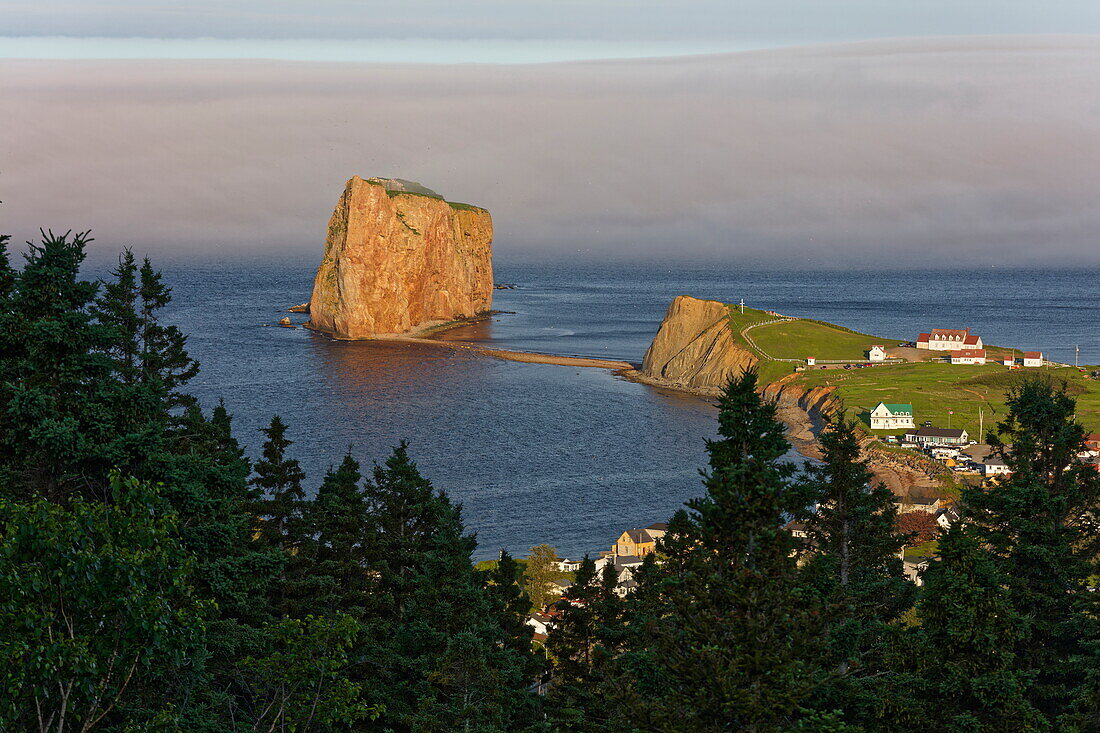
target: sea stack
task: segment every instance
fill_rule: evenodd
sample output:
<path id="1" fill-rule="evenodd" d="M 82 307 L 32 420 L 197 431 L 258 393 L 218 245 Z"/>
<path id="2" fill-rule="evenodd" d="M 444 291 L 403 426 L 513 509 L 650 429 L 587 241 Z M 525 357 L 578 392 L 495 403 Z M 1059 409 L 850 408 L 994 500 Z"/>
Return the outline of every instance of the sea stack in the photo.
<path id="1" fill-rule="evenodd" d="M 475 206 L 449 202 L 421 185 L 399 179 L 365 179 L 354 176 L 347 183 L 329 222 L 323 259 L 319 266 L 309 306 L 310 320 L 307 326 L 345 340 L 411 334 L 447 322 L 471 317 L 490 310 L 493 287 L 491 255 L 492 223 L 489 211 Z"/>

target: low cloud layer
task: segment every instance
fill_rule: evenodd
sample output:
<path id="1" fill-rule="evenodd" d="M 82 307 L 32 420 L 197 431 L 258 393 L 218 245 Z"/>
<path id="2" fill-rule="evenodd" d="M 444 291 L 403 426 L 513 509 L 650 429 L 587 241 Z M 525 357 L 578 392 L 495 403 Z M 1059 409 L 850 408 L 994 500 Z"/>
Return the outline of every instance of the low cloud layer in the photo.
<path id="1" fill-rule="evenodd" d="M 179 255 L 319 251 L 328 217 L 346 178 L 354 174 L 399 176 L 420 181 L 453 199 L 487 206 L 495 216 L 498 256 L 513 259 L 718 257 L 734 262 L 807 265 L 1100 264 L 1100 168 L 1100 39 L 1019 38 L 898 41 L 674 59 L 519 66 L 397 66 L 260 62 L 8 61 L 0 65 L 0 229 L 26 239 L 39 227 L 92 228 L 101 246 Z"/>

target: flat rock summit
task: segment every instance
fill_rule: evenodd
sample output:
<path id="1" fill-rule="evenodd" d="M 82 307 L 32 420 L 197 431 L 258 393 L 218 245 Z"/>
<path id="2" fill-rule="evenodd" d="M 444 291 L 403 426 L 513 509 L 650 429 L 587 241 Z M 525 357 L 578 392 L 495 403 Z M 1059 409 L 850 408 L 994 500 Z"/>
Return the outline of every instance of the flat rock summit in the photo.
<path id="1" fill-rule="evenodd" d="M 493 231 L 490 213 L 481 207 L 449 202 L 431 190 L 408 180 L 353 177 L 348 181 L 329 222 L 323 258 L 317 272 L 309 306 L 311 319 L 306 326 L 345 339 L 414 334 L 447 322 L 475 316 L 490 310 L 493 287 L 491 248 Z"/>

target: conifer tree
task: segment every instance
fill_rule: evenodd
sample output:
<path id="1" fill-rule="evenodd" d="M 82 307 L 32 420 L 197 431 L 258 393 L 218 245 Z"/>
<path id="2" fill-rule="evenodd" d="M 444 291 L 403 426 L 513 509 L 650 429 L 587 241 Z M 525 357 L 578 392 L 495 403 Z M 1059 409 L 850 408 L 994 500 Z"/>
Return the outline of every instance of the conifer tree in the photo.
<path id="1" fill-rule="evenodd" d="M 688 502 L 692 522 L 682 530 L 685 558 L 676 578 L 664 582 L 663 616 L 651 620 L 636 649 L 629 650 L 620 667 L 625 678 L 615 680 L 620 722 L 652 730 L 761 730 L 792 727 L 817 680 L 814 666 L 806 660 L 816 658 L 816 636 L 810 604 L 798 588 L 793 539 L 784 526 L 790 516 L 803 512 L 807 498 L 791 480 L 794 467 L 780 460 L 789 448 L 774 405 L 756 393 L 756 373 L 750 370 L 729 382 L 719 402 L 719 439 L 707 442 L 711 469 L 704 474 L 705 497 Z"/>
<path id="2" fill-rule="evenodd" d="M 506 637 L 506 643 L 519 653 L 530 654 L 533 628 L 526 622 L 530 603 L 522 584 L 523 569 L 511 556 L 508 552 L 502 549 L 497 564 L 487 573 L 486 586 L 490 600 L 494 607 L 494 613 L 499 614 L 502 619 L 502 628 Z"/>
<path id="3" fill-rule="evenodd" d="M 254 476 L 249 483 L 262 494 L 254 502 L 257 525 L 255 535 L 261 546 L 279 549 L 284 555 L 284 564 L 275 592 L 274 602 L 278 613 L 285 616 L 291 612 L 297 599 L 301 596 L 303 568 L 298 556 L 305 539 L 305 528 L 302 519 L 305 497 L 302 485 L 305 475 L 297 460 L 287 456 L 287 450 L 292 443 L 286 436 L 286 426 L 276 414 L 267 428 L 261 430 L 267 438 L 262 448 L 262 458 L 253 465 Z"/>
<path id="4" fill-rule="evenodd" d="M 898 662 L 904 686 L 888 697 L 887 711 L 892 724 L 901 729 L 922 728 L 946 731 L 1049 731 L 1048 723 L 1027 699 L 1026 691 L 1033 675 L 1017 668 L 1014 649 L 1022 629 L 1019 616 L 1011 606 L 1005 581 L 989 553 L 981 546 L 969 527 L 956 522 L 939 542 L 939 555 L 925 573 L 924 592 L 918 606 L 920 624 Z"/>
<path id="5" fill-rule="evenodd" d="M 471 559 L 477 540 L 464 532 L 460 508 L 422 477 L 402 443 L 365 485 L 372 531 L 367 560 L 376 577 L 368 611 L 363 657 L 365 667 L 375 673 L 366 680 L 368 701 L 386 703 L 385 724 L 395 730 L 491 730 L 519 728 L 533 721 L 537 702 L 527 689 L 534 680 L 529 650 L 525 656 L 508 637 L 506 624 Z"/>
<path id="6" fill-rule="evenodd" d="M 914 604 L 916 587 L 904 577 L 900 553 L 907 539 L 896 532 L 897 511 L 892 494 L 883 484 L 873 485 L 869 460 L 863 457 L 854 422 L 839 415 L 829 419 L 819 438 L 823 455 L 821 465 L 805 465 L 803 483 L 817 507 L 805 516 L 807 539 L 802 578 L 825 611 L 824 621 L 827 644 L 823 661 L 835 671 L 835 677 L 815 695 L 815 705 L 824 710 L 846 709 L 849 720 L 870 720 L 877 709 L 879 676 L 883 671 L 883 658 L 891 633 L 890 624 Z"/>
<path id="7" fill-rule="evenodd" d="M 600 576 L 593 561 L 586 555 L 575 575 L 574 582 L 567 590 L 563 599 L 556 606 L 559 614 L 546 642 L 547 652 L 552 665 L 552 685 L 548 694 L 552 706 L 556 727 L 568 730 L 583 730 L 596 716 L 596 693 L 593 672 L 595 651 L 598 641 L 597 601 L 599 594 Z"/>
<path id="8" fill-rule="evenodd" d="M 1077 459 L 1084 445 L 1084 430 L 1075 420 L 1075 402 L 1062 384 L 1059 388 L 1043 378 L 1028 378 L 1010 392 L 1005 400 L 1009 412 L 988 440 L 995 453 L 1004 458 L 1012 474 L 992 489 L 975 488 L 963 492 L 967 519 L 973 526 L 978 540 L 989 549 L 1009 591 L 1009 601 L 1024 628 L 1014 646 L 1017 668 L 1032 675 L 1027 691 L 1030 701 L 1053 722 L 1077 708 L 1083 682 L 1100 664 L 1100 595 L 1088 588 L 1099 571 L 1100 550 L 1100 474 Z"/>
<path id="9" fill-rule="evenodd" d="M 316 611 L 330 614 L 339 611 L 358 619 L 363 616 L 366 597 L 370 584 L 366 562 L 368 523 L 366 500 L 360 485 L 362 477 L 359 464 L 349 451 L 338 468 L 327 473 L 306 514 L 310 533 L 316 535 L 305 554 L 305 560 L 310 563 L 308 574 L 314 589 L 310 596 L 310 604 Z"/>
<path id="10" fill-rule="evenodd" d="M 114 362 L 116 378 L 125 385 L 134 385 L 140 379 L 139 336 L 141 324 L 137 275 L 138 268 L 132 251 L 127 249 L 119 256 L 118 265 L 111 272 L 113 279 L 103 281 L 101 291 L 91 310 L 100 324 L 112 328 L 114 332 L 111 345 L 108 351 Z"/>
<path id="11" fill-rule="evenodd" d="M 142 378 L 146 384 L 153 386 L 162 394 L 167 408 L 174 408 L 188 403 L 190 398 L 177 391 L 198 373 L 198 363 L 190 358 L 186 350 L 186 338 L 176 326 L 162 324 L 157 313 L 171 301 L 171 290 L 163 282 L 162 274 L 154 269 L 148 257 L 143 260 L 139 273 L 140 325 L 139 335 Z"/>
<path id="12" fill-rule="evenodd" d="M 97 284 L 79 279 L 86 244 L 91 241 L 87 233 L 58 235 L 43 231 L 40 244 L 29 244 L 25 265 L 8 287 L 3 327 L 3 358 L 0 362 L 0 477 L 10 489 L 27 496 L 38 492 L 55 501 L 76 493 L 106 499 L 107 474 L 115 462 L 101 448 L 112 443 L 117 433 L 113 418 L 115 394 L 110 382 L 111 362 L 105 353 L 111 346 L 112 329 L 95 322 L 89 310 L 98 288 Z M 13 277 L 9 266 L 2 277 Z"/>

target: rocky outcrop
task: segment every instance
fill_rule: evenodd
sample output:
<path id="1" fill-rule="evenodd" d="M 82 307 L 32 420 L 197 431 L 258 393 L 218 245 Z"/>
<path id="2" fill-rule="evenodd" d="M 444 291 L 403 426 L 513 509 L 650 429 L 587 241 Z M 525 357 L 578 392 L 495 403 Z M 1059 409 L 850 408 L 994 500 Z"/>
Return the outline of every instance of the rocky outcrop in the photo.
<path id="1" fill-rule="evenodd" d="M 761 390 L 764 397 L 775 400 L 778 404 L 799 408 L 815 419 L 831 414 L 843 409 L 844 405 L 833 386 L 823 386 L 806 388 L 794 382 L 798 374 L 791 374 L 777 381 L 767 385 Z"/>
<path id="2" fill-rule="evenodd" d="M 471 317 L 490 310 L 493 286 L 491 258 L 492 222 L 488 210 L 468 205 L 449 203 L 437 197 L 395 190 L 357 176 L 349 180 L 329 222 L 323 260 L 318 269 L 309 308 L 311 318 L 307 326 L 341 338 L 354 339 L 415 333 L 445 322 Z"/>
<path id="3" fill-rule="evenodd" d="M 717 393 L 730 377 L 740 374 L 743 369 L 755 365 L 758 361 L 751 352 L 736 341 L 730 329 L 728 306 L 718 301 L 703 300 L 687 296 L 678 296 L 673 301 L 654 339 L 644 357 L 641 373 L 646 379 L 658 384 L 705 393 Z"/>

